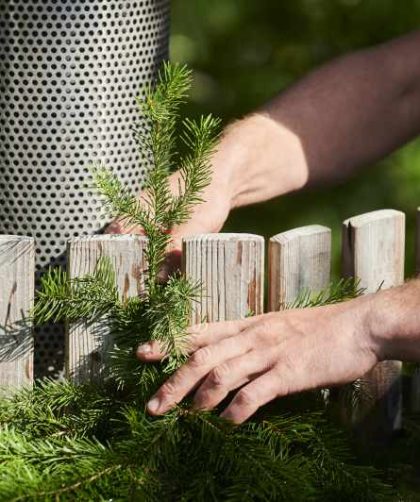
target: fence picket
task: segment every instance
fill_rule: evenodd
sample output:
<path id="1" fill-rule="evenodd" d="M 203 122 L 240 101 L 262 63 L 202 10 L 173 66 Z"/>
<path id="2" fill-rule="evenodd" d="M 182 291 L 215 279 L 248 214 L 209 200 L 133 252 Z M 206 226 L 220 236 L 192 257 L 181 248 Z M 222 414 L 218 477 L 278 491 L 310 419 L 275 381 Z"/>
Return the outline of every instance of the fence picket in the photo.
<path id="1" fill-rule="evenodd" d="M 269 244 L 269 292 L 268 307 L 270 311 L 282 310 L 286 304 L 293 302 L 302 290 L 319 291 L 328 286 L 330 279 L 331 257 L 331 229 L 318 225 L 311 225 L 293 229 L 276 235 L 271 238 Z"/>
<path id="2" fill-rule="evenodd" d="M 202 284 L 202 294 L 194 305 L 192 322 L 232 320 L 263 312 L 264 276 L 264 238 L 250 234 L 203 234 L 187 237 L 183 241 L 183 271 L 189 278 Z M 2 280 L 2 295 L 0 299 L 0 387 L 20 387 L 33 381 L 33 338 L 32 327 L 22 321 L 27 317 L 33 304 L 34 292 L 34 240 L 28 237 L 4 236 L 0 237 L 0 276 Z M 405 214 L 392 210 L 381 210 L 353 217 L 343 222 L 342 259 L 343 275 L 357 277 L 366 293 L 402 284 L 404 277 Z M 287 303 L 293 302 L 301 290 L 320 291 L 330 282 L 331 242 L 331 229 L 318 225 L 309 225 L 278 234 L 270 238 L 269 255 L 269 290 L 268 307 L 270 311 L 282 310 Z M 97 235 L 74 239 L 68 242 L 68 268 L 70 277 L 79 277 L 93 272 L 100 257 L 109 257 L 115 269 L 119 289 L 122 296 L 136 295 L 144 291 L 145 250 L 146 238 L 139 236 L 109 235 Z M 380 364 L 362 379 L 365 395 L 360 406 L 350 412 L 353 424 L 362 424 L 371 432 L 375 429 L 379 435 L 388 435 L 401 427 L 401 362 L 388 361 Z M 104 371 L 104 354 L 111 341 L 105 326 L 88 326 L 80 323 L 68 326 L 66 336 L 66 375 L 77 382 L 99 377 Z M 412 383 L 411 405 L 414 410 L 420 410 L 420 372 L 416 371 Z M 416 270 L 420 275 L 420 208 L 417 213 Z"/>
<path id="3" fill-rule="evenodd" d="M 343 275 L 355 277 L 360 280 L 360 286 L 365 289 L 365 293 L 371 293 L 378 290 L 400 285 L 404 280 L 405 216 L 402 212 L 391 210 L 379 210 L 350 218 L 343 223 L 342 248 L 342 263 Z M 386 361 L 379 364 L 370 372 L 363 377 L 361 381 L 364 393 L 358 406 L 352 410 L 351 417 L 353 423 L 364 429 L 364 433 L 379 438 L 385 438 L 401 427 L 402 401 L 401 378 L 401 361 Z"/>
<path id="4" fill-rule="evenodd" d="M 232 320 L 243 318 L 251 313 L 256 315 L 263 312 L 264 250 L 264 239 L 260 236 L 249 234 L 202 234 L 183 238 L 183 271 L 191 280 L 201 282 L 203 291 L 198 301 L 194 303 L 192 322 Z"/>
<path id="5" fill-rule="evenodd" d="M 415 244 L 415 270 L 416 276 L 420 276 L 420 207 L 418 207 L 416 213 L 416 223 Z"/>
<path id="6" fill-rule="evenodd" d="M 420 412 L 420 368 L 415 368 L 414 372 L 411 378 L 410 385 L 410 406 L 412 411 L 417 413 Z M 417 208 L 416 219 L 416 225 L 415 248 L 415 269 L 417 278 L 420 278 L 420 208 Z"/>
<path id="7" fill-rule="evenodd" d="M 144 253 L 147 238 L 141 236 L 119 235 L 97 235 L 74 239 L 68 242 L 68 270 L 71 278 L 84 276 L 93 272 L 99 259 L 103 257 L 109 258 L 115 270 L 116 280 L 122 297 L 134 296 L 141 293 L 144 289 L 144 271 L 146 267 Z M 88 326 L 84 323 L 75 323 L 67 327 L 66 334 L 66 375 L 75 381 L 80 382 L 100 377 L 104 370 L 105 359 L 104 355 L 112 342 L 105 326 Z"/>
<path id="8" fill-rule="evenodd" d="M 1 284 L 0 307 L 0 386 L 8 392 L 33 383 L 33 328 L 27 320 L 34 302 L 34 240 L 30 237 L 7 235 L 0 235 L 0 272 Z"/>

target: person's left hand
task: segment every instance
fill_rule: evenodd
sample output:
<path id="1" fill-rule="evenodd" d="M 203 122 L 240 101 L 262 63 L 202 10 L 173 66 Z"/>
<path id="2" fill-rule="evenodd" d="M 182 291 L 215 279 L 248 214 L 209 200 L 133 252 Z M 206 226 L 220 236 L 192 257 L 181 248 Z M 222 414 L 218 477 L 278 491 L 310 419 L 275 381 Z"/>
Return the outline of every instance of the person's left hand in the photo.
<path id="1" fill-rule="evenodd" d="M 380 348 L 369 330 L 368 314 L 371 294 L 337 305 L 265 314 L 243 320 L 198 325 L 191 328 L 188 340 L 191 356 L 186 364 L 173 374 L 156 393 L 147 405 L 149 413 L 156 415 L 164 414 L 177 404 L 190 392 L 194 392 L 194 406 L 199 409 L 212 410 L 232 391 L 240 389 L 221 415 L 237 424 L 243 422 L 256 412 L 259 407 L 276 398 L 300 391 L 353 381 L 371 369 L 380 360 Z M 157 361 L 164 357 L 155 341 L 138 347 L 137 356 L 144 361 Z"/>

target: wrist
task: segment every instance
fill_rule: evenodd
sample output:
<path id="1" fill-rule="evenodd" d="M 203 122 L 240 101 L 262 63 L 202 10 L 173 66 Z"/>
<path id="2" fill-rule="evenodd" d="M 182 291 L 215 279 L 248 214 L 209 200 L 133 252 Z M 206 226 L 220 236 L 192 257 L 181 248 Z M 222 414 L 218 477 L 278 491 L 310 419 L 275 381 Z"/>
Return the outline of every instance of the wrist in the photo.
<path id="1" fill-rule="evenodd" d="M 214 184 L 220 184 L 221 189 L 228 190 L 231 208 L 238 207 L 264 201 L 298 189 L 304 186 L 307 180 L 307 168 L 305 159 L 299 139 L 290 131 L 267 116 L 262 114 L 256 114 L 245 118 L 227 127 L 219 144 L 218 150 L 213 157 L 213 168 Z"/>
<path id="2" fill-rule="evenodd" d="M 378 363 L 381 359 L 382 349 L 382 338 L 377 336 L 376 332 L 372 328 L 372 295 L 365 295 L 354 299 L 339 303 L 333 306 L 342 314 L 339 318 L 339 322 L 343 331 L 345 327 L 351 327 L 349 332 L 359 348 L 364 353 L 368 353 L 374 357 Z"/>
<path id="3" fill-rule="evenodd" d="M 369 316 L 369 330 L 377 348 L 378 358 L 382 360 L 395 360 L 420 361 L 420 280 L 415 280 L 401 286 L 366 296 L 370 303 Z"/>

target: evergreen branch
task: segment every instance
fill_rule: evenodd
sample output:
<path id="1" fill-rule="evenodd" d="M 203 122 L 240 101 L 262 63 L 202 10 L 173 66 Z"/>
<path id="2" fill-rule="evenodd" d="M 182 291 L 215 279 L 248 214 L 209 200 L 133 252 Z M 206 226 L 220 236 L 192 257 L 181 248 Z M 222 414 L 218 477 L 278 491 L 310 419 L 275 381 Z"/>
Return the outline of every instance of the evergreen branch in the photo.
<path id="1" fill-rule="evenodd" d="M 148 228 L 151 224 L 151 217 L 150 212 L 141 205 L 140 201 L 125 188 L 119 178 L 108 169 L 101 165 L 91 166 L 91 174 L 94 187 L 96 191 L 102 198 L 103 207 L 111 218 L 119 218 L 133 225 Z"/>
<path id="2" fill-rule="evenodd" d="M 193 284 L 184 277 L 173 276 L 169 278 L 165 288 L 161 288 L 158 295 L 150 302 L 147 314 L 149 318 L 149 335 L 151 340 L 158 340 L 161 342 L 163 349 L 168 355 L 165 368 L 165 371 L 171 373 L 181 364 L 185 361 L 186 347 L 184 343 L 191 314 L 192 303 L 196 300 L 199 290 L 199 286 Z"/>
<path id="3" fill-rule="evenodd" d="M 171 207 L 167 214 L 168 221 L 172 224 L 180 224 L 188 220 L 191 211 L 194 206 L 202 201 L 201 194 L 209 184 L 211 180 L 210 174 L 211 170 L 210 158 L 215 149 L 218 138 L 217 131 L 221 121 L 209 115 L 207 117 L 203 117 L 197 122 L 186 119 L 184 122 L 184 131 L 183 140 L 185 144 L 189 149 L 189 153 L 184 158 L 181 163 L 180 171 L 183 186 L 179 186 L 180 195 L 173 197 Z"/>
<path id="4" fill-rule="evenodd" d="M 338 303 L 352 299 L 362 295 L 364 293 L 364 289 L 359 287 L 359 280 L 352 278 L 346 278 L 330 284 L 329 287 L 318 292 L 314 292 L 307 289 L 301 290 L 295 300 L 284 307 L 287 309 L 307 308 Z"/>
<path id="5" fill-rule="evenodd" d="M 50 269 L 41 279 L 41 288 L 37 291 L 35 305 L 32 311 L 33 321 L 38 325 L 50 322 L 66 321 L 71 322 L 82 320 L 93 322 L 98 320 L 110 312 L 118 301 L 118 292 L 115 282 L 115 274 L 110 261 L 104 258 L 99 260 L 92 275 L 79 278 L 70 278 L 66 272 L 59 268 Z"/>
<path id="6" fill-rule="evenodd" d="M 148 122 L 145 128 L 137 130 L 137 138 L 142 151 L 151 164 L 144 187 L 146 193 L 145 197 L 149 204 L 157 224 L 164 224 L 171 198 L 168 176 L 172 168 L 175 146 L 175 136 L 179 107 L 185 99 L 191 85 L 191 73 L 186 66 L 172 65 L 166 63 L 160 73 L 157 86 L 147 88 L 145 100 L 138 100 L 141 111 Z"/>
<path id="7" fill-rule="evenodd" d="M 21 459 L 30 464 L 48 466 L 51 470 L 56 470 L 60 468 L 60 464 L 65 464 L 72 460 L 91 459 L 96 459 L 103 460 L 106 449 L 102 444 L 93 439 L 69 438 L 70 437 L 41 439 L 26 439 L 11 427 L 4 426 L 1 432 L 0 439 L 0 462 L 14 461 Z"/>
<path id="8" fill-rule="evenodd" d="M 122 467 L 118 465 L 114 465 L 103 469 L 95 473 L 72 484 L 54 490 L 46 491 L 41 491 L 29 497 L 25 495 L 19 496 L 11 500 L 11 502 L 18 502 L 22 501 L 27 500 L 34 497 L 41 498 L 53 497 L 57 500 L 59 496 L 69 492 L 73 492 L 77 490 L 86 484 L 95 482 L 100 478 L 113 472 L 121 468 Z"/>
<path id="9" fill-rule="evenodd" d="M 291 406 L 288 415 L 278 414 L 279 404 L 263 412 L 251 423 L 236 428 L 213 413 L 190 410 L 186 401 L 164 417 L 152 418 L 144 411 L 145 403 L 165 378 L 183 362 L 186 354 L 185 338 L 193 304 L 201 287 L 176 274 L 165 284 L 159 284 L 158 276 L 173 226 L 186 221 L 210 179 L 210 158 L 215 146 L 218 121 L 210 116 L 196 122 L 185 120 L 182 140 L 189 151 L 180 161 L 181 179 L 178 195 L 171 194 L 167 176 L 178 164 L 176 148 L 179 109 L 191 84 L 191 73 L 184 67 L 166 64 L 158 82 L 146 90 L 145 100 L 139 101 L 144 125 L 136 130 L 141 153 L 150 167 L 142 200 L 131 194 L 114 174 L 99 165 L 93 171 L 92 176 L 109 214 L 141 227 L 148 238 L 146 257 L 148 265 L 146 291 L 141 296 L 121 301 L 111 263 L 100 260 L 93 274 L 75 280 L 60 270 L 51 271 L 43 278 L 32 315 L 37 324 L 50 321 L 95 322 L 106 320 L 113 343 L 110 350 L 109 375 L 104 381 L 79 386 L 67 381 L 38 383 L 33 390 L 24 390 L 11 399 L 0 399 L 0 492 L 3 500 L 65 501 L 122 500 L 205 502 L 209 500 L 246 501 L 387 500 L 389 489 L 372 468 L 354 464 L 346 438 L 326 422 L 326 413 L 298 413 Z M 314 295 L 304 291 L 291 307 L 296 308 L 334 303 L 361 294 L 354 282 L 344 281 Z M 159 340 L 169 355 L 163 363 L 143 364 L 136 359 L 136 346 L 149 340 Z M 304 409 L 319 409 L 319 404 L 304 398 Z"/>

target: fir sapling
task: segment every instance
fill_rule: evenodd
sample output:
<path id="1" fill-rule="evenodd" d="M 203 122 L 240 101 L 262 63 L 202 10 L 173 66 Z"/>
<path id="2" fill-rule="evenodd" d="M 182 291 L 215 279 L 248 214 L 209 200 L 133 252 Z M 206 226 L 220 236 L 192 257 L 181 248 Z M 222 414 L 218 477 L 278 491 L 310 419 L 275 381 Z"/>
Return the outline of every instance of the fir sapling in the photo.
<path id="1" fill-rule="evenodd" d="M 315 392 L 273 403 L 260 411 L 253 420 L 241 426 L 234 426 L 219 418 L 217 413 L 191 410 L 185 402 L 163 417 L 149 417 L 144 404 L 164 379 L 185 361 L 185 336 L 194 299 L 200 287 L 178 274 L 173 274 L 165 285 L 158 277 L 173 226 L 186 221 L 210 180 L 210 157 L 216 145 L 219 121 L 210 116 L 195 121 L 178 119 L 180 106 L 186 98 L 191 82 L 191 72 L 183 66 L 165 64 L 156 85 L 150 87 L 138 102 L 144 125 L 136 131 L 140 152 L 150 167 L 141 200 L 132 195 L 108 169 L 98 166 L 93 170 L 94 183 L 110 215 L 142 228 L 148 239 L 147 250 L 146 290 L 143 295 L 122 300 L 118 293 L 112 268 L 106 260 L 100 260 L 93 275 L 71 280 L 64 271 L 52 270 L 45 275 L 33 311 L 33 322 L 107 322 L 115 344 L 110 357 L 108 378 L 78 386 L 69 381 L 43 381 L 11 398 L 0 399 L 0 499 L 6 501 L 93 501 L 290 501 L 327 500 L 354 501 L 393 500 L 393 492 L 371 467 L 356 465 L 349 451 L 347 438 L 331 422 L 326 414 L 322 398 Z M 347 281 L 313 298 L 304 292 L 296 306 L 302 307 L 337 302 L 358 293 Z M 142 364 L 135 356 L 137 345 L 150 340 L 160 340 L 169 356 L 160 364 Z M 180 167 L 182 175 L 178 193 L 171 193 L 167 177 L 175 167 Z M 180 157 L 177 150 L 180 139 L 188 153 Z"/>

